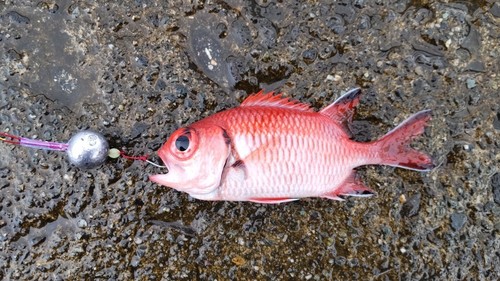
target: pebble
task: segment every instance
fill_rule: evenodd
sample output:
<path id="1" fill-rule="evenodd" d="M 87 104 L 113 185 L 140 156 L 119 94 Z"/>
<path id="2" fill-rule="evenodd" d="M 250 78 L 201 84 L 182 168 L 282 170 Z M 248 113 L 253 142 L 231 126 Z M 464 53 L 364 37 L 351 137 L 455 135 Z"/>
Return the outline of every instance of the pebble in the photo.
<path id="1" fill-rule="evenodd" d="M 130 264 L 132 267 L 136 267 L 138 266 L 140 262 L 140 258 L 137 256 L 133 256 Z"/>
<path id="2" fill-rule="evenodd" d="M 326 80 L 328 81 L 332 81 L 337 82 L 341 80 L 343 78 L 339 75 L 327 75 Z"/>
<path id="3" fill-rule="evenodd" d="M 462 213 L 453 213 L 450 218 L 451 222 L 451 226 L 454 231 L 460 231 L 467 221 L 467 217 L 466 214 Z"/>
<path id="4" fill-rule="evenodd" d="M 420 209 L 420 203 L 421 195 L 420 193 L 416 193 L 406 200 L 403 205 L 400 214 L 404 217 L 412 217 L 418 214 L 418 213 Z"/>
<path id="5" fill-rule="evenodd" d="M 494 202 L 499 205 L 500 205 L 500 173 L 497 173 L 493 175 L 491 179 L 491 184 L 493 195 Z"/>
<path id="6" fill-rule="evenodd" d="M 81 219 L 80 219 L 77 224 L 79 228 L 86 228 L 88 225 L 86 221 L 87 220 Z"/>
<path id="7" fill-rule="evenodd" d="M 232 261 L 235 265 L 240 266 L 246 263 L 246 260 L 241 256 L 238 255 L 234 257 L 233 256 Z"/>
<path id="8" fill-rule="evenodd" d="M 483 62 L 482 61 L 474 60 L 467 65 L 466 70 L 469 71 L 480 72 L 484 72 L 486 68 Z"/>
<path id="9" fill-rule="evenodd" d="M 490 10 L 490 13 L 494 16 L 498 18 L 500 18 L 500 3 L 498 2 L 497 2 L 493 4 Z"/>
<path id="10" fill-rule="evenodd" d="M 447 47 L 449 49 L 451 45 L 452 41 L 453 40 L 449 39 L 445 42 L 446 49 Z"/>
<path id="11" fill-rule="evenodd" d="M 471 53 L 474 54 L 478 52 L 479 52 L 481 45 L 481 35 L 477 29 L 471 26 L 470 32 L 469 33 L 467 37 L 462 41 L 461 46 L 466 49 Z"/>
<path id="12" fill-rule="evenodd" d="M 476 87 L 476 83 L 475 79 L 469 78 L 466 80 L 467 88 L 470 89 L 471 89 Z"/>
<path id="13" fill-rule="evenodd" d="M 424 75 L 424 72 L 421 66 L 416 66 L 414 70 L 416 74 L 420 76 Z"/>
<path id="14" fill-rule="evenodd" d="M 245 243 L 243 238 L 239 237 L 237 240 L 239 245 L 243 246 Z"/>

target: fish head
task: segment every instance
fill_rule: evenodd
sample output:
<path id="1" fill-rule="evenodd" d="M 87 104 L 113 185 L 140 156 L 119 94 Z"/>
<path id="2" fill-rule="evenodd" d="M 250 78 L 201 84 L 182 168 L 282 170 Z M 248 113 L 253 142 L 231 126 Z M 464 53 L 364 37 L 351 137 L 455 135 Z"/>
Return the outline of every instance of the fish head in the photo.
<path id="1" fill-rule="evenodd" d="M 231 149 L 230 142 L 224 129 L 215 125 L 196 126 L 193 123 L 193 126 L 179 129 L 172 134 L 159 150 L 158 154 L 168 169 L 168 173 L 155 175 L 150 176 L 150 180 L 159 184 L 173 188 L 179 191 L 185 192 L 197 198 L 214 192 L 220 184 L 222 174 L 226 161 L 229 156 Z"/>

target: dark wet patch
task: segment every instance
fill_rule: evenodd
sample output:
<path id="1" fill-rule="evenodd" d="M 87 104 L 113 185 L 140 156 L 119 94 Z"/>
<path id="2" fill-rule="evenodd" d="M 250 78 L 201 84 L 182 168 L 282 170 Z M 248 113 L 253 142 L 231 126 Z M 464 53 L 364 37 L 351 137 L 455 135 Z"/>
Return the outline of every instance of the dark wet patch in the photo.
<path id="1" fill-rule="evenodd" d="M 5 45 L 11 48 L 10 53 L 16 53 L 20 55 L 12 58 L 11 62 L 7 61 L 11 66 L 10 80 L 17 81 L 38 95 L 43 95 L 61 105 L 78 112 L 81 102 L 97 94 L 94 85 L 95 71 L 88 63 L 86 56 L 93 47 L 82 43 L 78 46 L 78 41 L 83 42 L 85 35 L 79 34 L 79 30 L 72 30 L 81 22 L 76 19 L 65 9 L 69 3 L 62 2 L 63 10 L 56 5 L 41 5 L 34 9 L 18 8 L 22 15 L 14 10 L 3 16 L 13 22 L 25 25 L 14 39 L 5 40 Z M 28 23 L 34 27 L 43 20 L 53 21 L 61 23 L 56 25 L 50 24 L 35 28 L 28 28 Z"/>
<path id="2" fill-rule="evenodd" d="M 191 59 L 201 71 L 216 83 L 225 88 L 231 88 L 235 85 L 235 80 L 230 71 L 230 67 L 226 61 L 227 57 L 231 54 L 229 49 L 229 45 L 223 40 L 226 36 L 227 31 L 227 23 L 220 21 L 220 18 L 213 14 L 205 12 L 197 12 L 192 19 L 187 20 L 185 28 L 187 29 L 188 50 Z"/>
<path id="3" fill-rule="evenodd" d="M 28 24 L 30 23 L 30 19 L 16 11 L 10 11 L 4 14 L 5 15 L 0 16 L 0 20 L 1 20 L 5 23 L 9 22 L 15 24 Z"/>

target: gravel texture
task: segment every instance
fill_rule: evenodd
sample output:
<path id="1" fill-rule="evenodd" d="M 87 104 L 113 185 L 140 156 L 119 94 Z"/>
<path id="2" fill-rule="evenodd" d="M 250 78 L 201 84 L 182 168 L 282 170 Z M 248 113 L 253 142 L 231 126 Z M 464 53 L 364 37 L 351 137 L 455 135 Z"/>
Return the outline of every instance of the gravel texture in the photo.
<path id="1" fill-rule="evenodd" d="M 147 177 L 162 169 L 125 159 L 111 159 L 97 169 L 83 170 L 70 166 L 64 153 L 33 150 L 0 143 L 0 279 L 47 280 L 255 280 L 499 280 L 500 272 L 500 5 L 491 1 L 335 1 L 227 1 L 168 1 L 146 0 L 124 1 L 49 1 L 7 0 L 0 3 L 0 131 L 42 140 L 65 141 L 82 128 L 101 132 L 113 146 L 133 155 L 153 154 L 176 128 L 240 103 L 249 93 L 262 89 L 278 90 L 319 110 L 348 89 L 358 85 L 364 90 L 352 128 L 358 141 L 374 140 L 420 109 L 433 109 L 433 118 L 424 136 L 415 141 L 415 146 L 432 154 L 438 167 L 427 174 L 381 166 L 360 167 L 363 181 L 378 192 L 377 197 L 340 202 L 314 198 L 278 205 L 232 202 L 205 202 L 151 183 Z"/>

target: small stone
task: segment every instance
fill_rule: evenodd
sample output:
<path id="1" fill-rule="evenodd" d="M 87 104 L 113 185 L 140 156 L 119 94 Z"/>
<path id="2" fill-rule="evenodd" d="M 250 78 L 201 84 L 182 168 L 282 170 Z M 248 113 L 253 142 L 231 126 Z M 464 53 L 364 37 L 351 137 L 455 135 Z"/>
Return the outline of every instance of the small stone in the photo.
<path id="1" fill-rule="evenodd" d="M 452 41 L 453 40 L 449 39 L 445 42 L 446 49 L 447 47 L 449 49 L 451 45 Z"/>
<path id="2" fill-rule="evenodd" d="M 72 247 L 69 252 L 69 255 L 73 257 L 78 255 L 84 252 L 83 248 L 80 246 L 75 246 L 77 247 Z"/>
<path id="3" fill-rule="evenodd" d="M 490 9 L 490 13 L 494 16 L 498 18 L 500 18 L 500 4 L 499 2 L 495 2 Z"/>
<path id="4" fill-rule="evenodd" d="M 334 81 L 337 82 L 341 80 L 343 78 L 339 75 L 335 75 L 334 77 Z"/>
<path id="5" fill-rule="evenodd" d="M 79 228 L 86 228 L 88 225 L 86 221 L 87 220 L 81 219 L 80 219 L 77 224 Z"/>
<path id="6" fill-rule="evenodd" d="M 486 68 L 485 67 L 484 63 L 482 61 L 474 60 L 468 64 L 466 68 L 466 70 L 470 71 L 479 72 L 484 72 Z"/>
<path id="7" fill-rule="evenodd" d="M 309 50 L 305 50 L 302 55 L 303 59 L 306 64 L 310 64 L 316 60 L 318 54 L 316 50 L 314 49 L 307 49 Z"/>
<path id="8" fill-rule="evenodd" d="M 481 46 L 481 35 L 477 29 L 475 27 L 471 26 L 468 36 L 465 38 L 461 44 L 462 47 L 466 49 L 472 54 L 474 54 L 478 52 Z"/>
<path id="9" fill-rule="evenodd" d="M 476 87 L 476 83 L 475 79 L 469 78 L 466 80 L 467 88 L 470 89 L 471 89 Z"/>
<path id="10" fill-rule="evenodd" d="M 496 117 L 493 122 L 493 126 L 496 130 L 500 130 L 500 112 L 497 112 Z"/>
<path id="11" fill-rule="evenodd" d="M 244 239 L 240 237 L 236 240 L 238 240 L 238 244 L 242 246 L 245 244 Z"/>
<path id="12" fill-rule="evenodd" d="M 407 201 L 406 196 L 403 194 L 401 194 L 399 198 L 400 203 L 403 204 Z"/>
<path id="13" fill-rule="evenodd" d="M 414 70 L 416 74 L 420 76 L 424 75 L 424 72 L 421 66 L 416 66 Z"/>
<path id="14" fill-rule="evenodd" d="M 246 263 L 246 260 L 242 257 L 238 255 L 234 257 L 233 256 L 232 261 L 235 265 L 240 266 Z"/>
<path id="15" fill-rule="evenodd" d="M 450 218 L 451 222 L 451 226 L 454 231 L 460 231 L 467 221 L 467 216 L 463 213 L 453 213 Z"/>
<path id="16" fill-rule="evenodd" d="M 137 256 L 133 256 L 130 264 L 132 267 L 136 267 L 138 266 L 140 262 L 140 258 Z"/>
<path id="17" fill-rule="evenodd" d="M 499 205 L 500 205 L 500 173 L 497 173 L 493 175 L 491 179 L 491 184 L 493 195 L 494 202 Z"/>
<path id="18" fill-rule="evenodd" d="M 404 217 L 412 217 L 418 214 L 420 208 L 420 204 L 421 194 L 417 193 L 413 195 L 407 200 L 406 200 L 402 207 L 400 214 Z"/>

